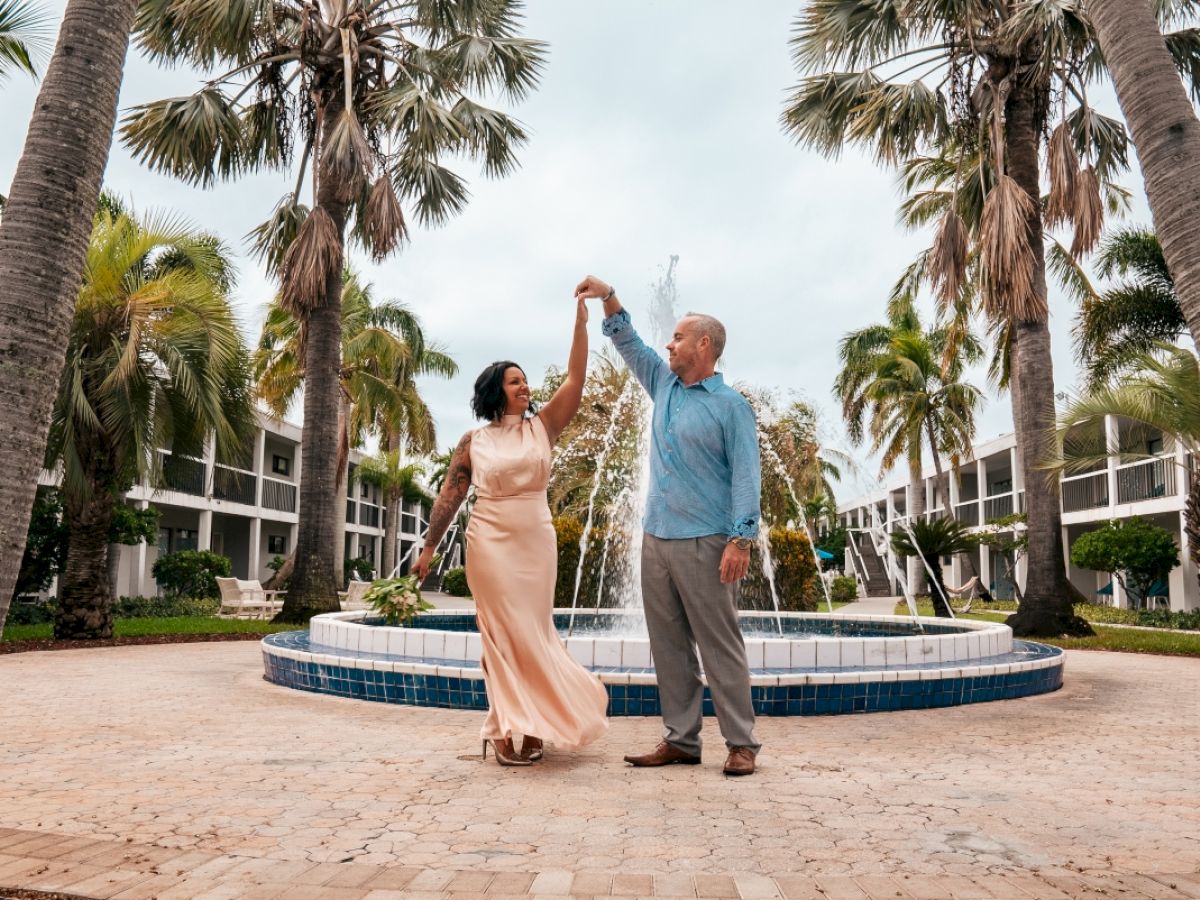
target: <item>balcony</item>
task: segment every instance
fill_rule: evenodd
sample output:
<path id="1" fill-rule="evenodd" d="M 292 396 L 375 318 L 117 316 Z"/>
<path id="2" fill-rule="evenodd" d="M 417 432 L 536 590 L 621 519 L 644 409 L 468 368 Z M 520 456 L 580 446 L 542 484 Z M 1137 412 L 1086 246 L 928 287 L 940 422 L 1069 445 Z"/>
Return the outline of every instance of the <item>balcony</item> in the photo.
<path id="1" fill-rule="evenodd" d="M 345 520 L 347 524 L 355 524 L 357 519 L 356 510 L 356 505 L 355 501 L 347 499 L 346 504 L 346 509 Z"/>
<path id="2" fill-rule="evenodd" d="M 977 526 L 981 524 L 979 520 L 979 507 L 978 500 L 970 500 L 959 503 L 954 506 L 955 517 L 959 522 L 965 526 Z"/>
<path id="3" fill-rule="evenodd" d="M 1174 495 L 1176 491 L 1174 464 L 1172 460 L 1164 459 L 1154 459 L 1124 465 L 1117 468 L 1117 503 L 1131 503 Z"/>
<path id="4" fill-rule="evenodd" d="M 1107 471 L 1080 474 L 1061 478 L 1062 509 L 1064 513 L 1074 512 L 1105 507 L 1109 506 L 1109 496 Z"/>
<path id="5" fill-rule="evenodd" d="M 292 483 L 264 476 L 262 492 L 262 507 L 292 513 L 297 511 L 297 487 Z"/>
<path id="6" fill-rule="evenodd" d="M 984 513 L 985 521 L 1012 515 L 1014 507 L 1013 500 L 1013 494 L 1011 491 L 1006 493 L 985 498 Z"/>
<path id="7" fill-rule="evenodd" d="M 379 527 L 380 517 L 380 510 L 378 506 L 366 503 L 360 503 L 358 520 L 360 525 L 377 528 Z"/>
<path id="8" fill-rule="evenodd" d="M 206 496 L 206 467 L 202 460 L 161 452 L 160 457 L 164 485 L 167 489 L 197 496 Z"/>
<path id="9" fill-rule="evenodd" d="M 226 500 L 250 506 L 255 505 L 255 501 L 257 478 L 253 473 L 224 466 L 219 464 L 214 466 L 212 496 L 216 499 Z"/>

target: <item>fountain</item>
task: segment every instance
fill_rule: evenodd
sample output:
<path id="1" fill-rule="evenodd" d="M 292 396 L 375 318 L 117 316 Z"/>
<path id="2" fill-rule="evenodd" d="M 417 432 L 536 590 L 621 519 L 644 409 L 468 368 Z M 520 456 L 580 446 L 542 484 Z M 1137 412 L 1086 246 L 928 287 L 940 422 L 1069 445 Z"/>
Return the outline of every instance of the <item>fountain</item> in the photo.
<path id="1" fill-rule="evenodd" d="M 1063 652 L 1057 648 L 1016 640 L 1007 626 L 988 622 L 912 617 L 780 612 L 765 529 L 761 530 L 759 547 L 773 603 L 772 611 L 744 611 L 740 615 L 751 674 L 752 701 L 758 716 L 849 713 L 936 707 L 1027 696 L 1057 689 L 1062 684 Z M 473 612 L 442 610 L 423 614 L 407 627 L 391 627 L 364 611 L 333 613 L 312 618 L 309 631 L 270 635 L 262 643 L 266 680 L 297 689 L 383 702 L 465 709 L 486 709 L 487 702 L 480 661 L 482 647 Z M 608 689 L 611 715 L 659 715 L 659 701 L 653 661 L 636 590 L 641 511 L 644 505 L 644 480 L 629 479 L 610 508 L 610 526 L 620 513 L 622 533 L 635 536 L 618 585 L 608 584 L 609 594 L 621 602 L 616 608 L 579 608 L 579 592 L 591 539 L 594 506 L 614 439 L 616 419 L 638 387 L 628 385 L 614 405 L 613 418 L 603 438 L 587 510 L 572 606 L 554 611 L 555 625 L 574 658 L 597 674 Z M 656 294 L 659 304 L 652 322 L 673 320 L 667 300 L 673 298 L 673 262 Z M 763 453 L 782 475 L 807 534 L 812 534 L 784 467 L 767 441 Z M 601 549 L 597 604 L 603 602 L 610 538 Z M 703 713 L 714 712 L 706 690 Z"/>

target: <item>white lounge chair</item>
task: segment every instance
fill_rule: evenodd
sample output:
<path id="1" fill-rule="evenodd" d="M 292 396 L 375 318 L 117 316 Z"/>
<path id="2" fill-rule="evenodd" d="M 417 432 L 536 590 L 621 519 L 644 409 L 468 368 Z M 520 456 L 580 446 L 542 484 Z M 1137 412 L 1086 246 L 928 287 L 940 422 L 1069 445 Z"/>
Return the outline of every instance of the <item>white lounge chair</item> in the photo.
<path id="1" fill-rule="evenodd" d="M 234 578 L 216 577 L 220 589 L 221 603 L 218 616 L 237 618 L 264 618 L 276 612 L 282 607 L 284 591 L 265 591 L 258 580 L 245 580 Z"/>
<path id="2" fill-rule="evenodd" d="M 341 608 L 344 610 L 355 608 L 363 604 L 363 598 L 366 592 L 371 586 L 373 582 L 356 580 L 351 580 L 348 585 L 347 590 L 338 592 Z"/>

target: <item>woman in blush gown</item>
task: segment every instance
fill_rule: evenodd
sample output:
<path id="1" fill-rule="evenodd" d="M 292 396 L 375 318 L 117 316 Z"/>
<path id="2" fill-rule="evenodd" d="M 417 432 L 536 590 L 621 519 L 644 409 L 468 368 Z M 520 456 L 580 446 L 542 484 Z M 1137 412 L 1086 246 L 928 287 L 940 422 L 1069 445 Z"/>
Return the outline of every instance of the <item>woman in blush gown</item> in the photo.
<path id="1" fill-rule="evenodd" d="M 424 548 L 413 570 L 422 579 L 428 573 L 434 551 L 472 485 L 477 493 L 466 535 L 466 575 L 475 602 L 482 643 L 482 667 L 490 708 L 481 731 L 485 758 L 489 743 L 500 765 L 528 765 L 542 757 L 544 741 L 563 749 L 576 749 L 601 737 L 607 730 L 607 693 L 600 680 L 573 659 L 553 627 L 552 615 L 557 566 L 556 537 L 546 496 L 551 464 L 551 447 L 580 406 L 587 361 L 587 310 L 579 299 L 566 379 L 540 411 L 534 412 L 524 371 L 510 360 L 493 363 L 476 379 L 472 411 L 489 424 L 464 435 L 455 450 L 445 482 L 432 511 Z M 523 735 L 519 753 L 513 743 L 513 734 Z"/>

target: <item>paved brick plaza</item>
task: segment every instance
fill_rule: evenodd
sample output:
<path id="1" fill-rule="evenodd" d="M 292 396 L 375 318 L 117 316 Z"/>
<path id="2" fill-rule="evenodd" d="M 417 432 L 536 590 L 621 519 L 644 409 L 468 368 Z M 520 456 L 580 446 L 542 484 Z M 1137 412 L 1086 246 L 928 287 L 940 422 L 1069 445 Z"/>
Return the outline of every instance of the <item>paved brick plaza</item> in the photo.
<path id="1" fill-rule="evenodd" d="M 257 644 L 229 643 L 117 648 L 0 656 L 0 885 L 62 890 L 89 897 L 417 897 L 539 894 L 767 897 L 1200 897 L 1200 660 L 1096 653 L 1069 653 L 1066 688 L 1050 696 L 942 710 L 804 719 L 760 719 L 761 773 L 744 781 L 721 777 L 722 750 L 714 719 L 705 726 L 709 746 L 704 766 L 632 771 L 619 760 L 629 748 L 648 749 L 658 738 L 656 719 L 614 719 L 608 739 L 578 754 L 555 753 L 533 769 L 506 769 L 479 762 L 478 713 L 382 705 L 294 692 L 265 683 Z"/>

